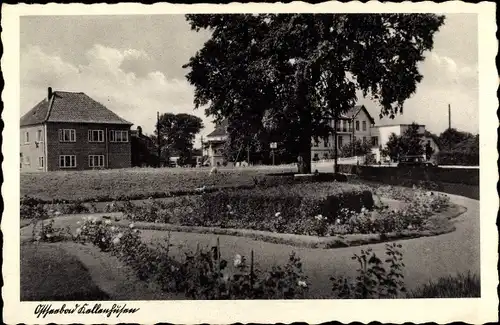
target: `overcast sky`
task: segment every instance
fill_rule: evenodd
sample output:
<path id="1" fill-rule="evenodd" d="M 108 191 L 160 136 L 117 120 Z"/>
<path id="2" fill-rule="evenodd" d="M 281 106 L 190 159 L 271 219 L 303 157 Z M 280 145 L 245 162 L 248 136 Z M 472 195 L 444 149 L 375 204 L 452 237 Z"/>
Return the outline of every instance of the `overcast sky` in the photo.
<path id="1" fill-rule="evenodd" d="M 185 78 L 186 70 L 181 68 L 209 37 L 208 32 L 192 32 L 183 15 L 137 16 L 26 16 L 21 18 L 20 52 L 21 94 L 21 114 L 25 113 L 46 96 L 48 85 L 57 90 L 84 92 L 134 124 L 142 126 L 146 134 L 153 131 L 157 112 L 184 112 L 200 116 L 206 125 L 201 135 L 206 135 L 213 130 L 212 118 L 204 116 L 203 110 L 194 110 L 193 99 L 193 89 Z M 436 35 L 434 48 L 419 68 L 424 77 L 417 89 L 417 93 L 405 103 L 404 114 L 393 120 L 386 118 L 379 120 L 377 105 L 363 98 L 359 99 L 376 119 L 377 124 L 410 123 L 414 121 L 425 125 L 429 131 L 440 134 L 448 125 L 448 103 L 452 108 L 452 127 L 478 134 L 479 123 L 478 94 L 478 69 L 477 14 L 451 14 L 446 16 L 445 24 Z"/>

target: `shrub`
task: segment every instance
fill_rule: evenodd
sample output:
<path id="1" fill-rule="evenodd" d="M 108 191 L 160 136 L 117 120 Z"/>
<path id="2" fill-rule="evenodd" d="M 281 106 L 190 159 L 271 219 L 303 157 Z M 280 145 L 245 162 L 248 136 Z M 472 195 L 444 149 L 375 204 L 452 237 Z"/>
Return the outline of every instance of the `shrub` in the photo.
<path id="1" fill-rule="evenodd" d="M 402 295 L 406 290 L 403 279 L 404 277 L 402 271 L 405 265 L 402 261 L 401 245 L 395 243 L 391 244 L 386 244 L 386 254 L 387 258 L 384 262 L 389 264 L 387 270 L 383 263 L 370 248 L 366 250 L 361 250 L 361 255 L 355 254 L 352 259 L 357 261 L 359 265 L 355 279 L 342 277 L 331 277 L 332 285 L 332 291 L 336 297 L 344 299 L 367 299 L 396 298 Z"/>
<path id="2" fill-rule="evenodd" d="M 50 220 L 46 224 L 44 220 L 38 220 L 33 223 L 32 237 L 32 241 L 40 242 L 58 242 L 66 239 L 71 236 L 70 232 L 69 227 L 65 228 L 54 227 L 54 220 Z M 40 225 L 40 227 L 37 226 Z"/>
<path id="3" fill-rule="evenodd" d="M 20 219 L 31 219 L 42 220 L 48 218 L 48 214 L 45 208 L 43 203 L 38 200 L 31 197 L 25 197 L 27 196 L 21 198 L 20 203 Z"/>
<path id="4" fill-rule="evenodd" d="M 374 204 L 371 192 L 363 191 L 358 187 L 350 185 L 341 185 L 334 184 L 307 184 L 239 191 L 221 191 L 213 193 L 203 194 L 200 201 L 194 208 L 193 213 L 184 215 L 180 221 L 182 225 L 199 226 L 212 226 L 230 228 L 247 228 L 268 231 L 318 235 L 312 229 L 317 227 L 314 223 L 314 217 L 320 215 L 325 217 L 326 222 L 333 222 L 336 218 L 339 210 L 344 207 L 354 211 L 359 211 L 364 207 L 371 209 Z"/>
<path id="5" fill-rule="evenodd" d="M 430 217 L 442 211 L 448 207 L 450 198 L 445 195 L 417 190 L 412 191 L 412 195 L 411 200 L 407 190 L 392 189 L 384 194 L 385 197 L 391 196 L 409 203 L 405 207 L 399 210 L 390 210 L 386 207 L 378 207 L 372 211 L 364 209 L 360 213 L 347 209 L 341 209 L 335 227 L 330 230 L 330 234 L 337 233 L 343 234 L 348 233 L 361 233 L 365 234 L 374 233 L 378 233 L 382 234 L 392 232 L 400 232 L 410 230 L 421 230 L 429 228 L 431 226 L 428 222 Z M 374 192 L 378 195 L 382 192 L 379 188 Z M 389 187 L 381 187 L 385 190 Z"/>

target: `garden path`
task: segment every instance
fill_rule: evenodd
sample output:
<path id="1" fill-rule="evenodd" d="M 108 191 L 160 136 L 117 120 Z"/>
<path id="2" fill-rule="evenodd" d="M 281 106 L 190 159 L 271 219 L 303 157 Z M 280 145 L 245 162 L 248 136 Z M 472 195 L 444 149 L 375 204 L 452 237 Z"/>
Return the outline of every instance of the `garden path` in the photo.
<path id="1" fill-rule="evenodd" d="M 329 249 L 315 249 L 303 248 L 257 241 L 243 237 L 190 233 L 171 232 L 171 238 L 172 248 L 171 253 L 180 257 L 185 249 L 194 250 L 199 242 L 201 247 L 214 245 L 219 236 L 222 256 L 230 262 L 237 253 L 248 257 L 253 249 L 255 261 L 260 270 L 270 269 L 274 264 L 283 265 L 287 260 L 290 253 L 296 252 L 303 262 L 304 270 L 310 284 L 310 293 L 316 298 L 327 297 L 330 293 L 331 288 L 329 278 L 332 276 L 355 275 L 354 271 L 357 267 L 357 262 L 350 259 L 355 253 L 359 254 L 360 250 L 370 247 L 383 261 L 386 247 L 384 243 L 364 246 Z M 440 277 L 469 272 L 480 274 L 479 201 L 453 195 L 449 195 L 452 202 L 467 208 L 466 212 L 453 220 L 457 231 L 433 237 L 425 237 L 396 241 L 402 245 L 405 267 L 404 273 L 407 289 L 413 289 L 432 280 L 436 280 Z M 142 233 L 146 240 L 163 238 L 166 232 L 142 230 Z"/>
<path id="2" fill-rule="evenodd" d="M 382 260 L 385 252 L 385 243 L 364 246 L 330 249 L 317 249 L 303 248 L 286 245 L 263 242 L 244 237 L 191 233 L 172 232 L 170 241 L 173 245 L 171 252 L 174 256 L 183 257 L 186 249 L 195 250 L 198 243 L 201 247 L 214 245 L 218 236 L 220 240 L 222 257 L 230 261 L 237 254 L 248 256 L 253 249 L 257 267 L 263 270 L 269 269 L 274 265 L 282 265 L 287 262 L 290 253 L 296 252 L 303 262 L 304 270 L 308 278 L 311 296 L 315 298 L 329 297 L 331 288 L 329 279 L 331 276 L 354 275 L 358 264 L 350 258 L 362 249 L 371 248 Z M 432 237 L 425 237 L 396 241 L 403 246 L 404 262 L 406 266 L 404 272 L 406 287 L 411 290 L 432 280 L 436 280 L 441 277 L 470 271 L 479 275 L 480 271 L 479 201 L 459 196 L 448 194 L 452 202 L 467 208 L 466 212 L 453 220 L 456 230 L 450 233 Z M 142 230 L 145 241 L 162 239 L 167 234 L 163 231 Z M 21 229 L 21 239 L 27 240 L 31 233 L 30 226 Z M 96 283 L 101 282 L 96 279 Z"/>

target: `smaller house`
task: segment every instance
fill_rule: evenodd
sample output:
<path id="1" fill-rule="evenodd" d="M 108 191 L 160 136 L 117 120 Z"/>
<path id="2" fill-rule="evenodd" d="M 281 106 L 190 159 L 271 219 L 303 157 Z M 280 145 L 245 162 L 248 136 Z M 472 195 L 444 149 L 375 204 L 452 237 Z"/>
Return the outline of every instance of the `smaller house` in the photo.
<path id="1" fill-rule="evenodd" d="M 378 136 L 380 147 L 385 147 L 388 142 L 390 137 L 393 133 L 398 136 L 400 136 L 409 128 L 411 124 L 393 124 L 389 125 L 374 126 L 374 136 Z M 423 145 L 429 144 L 433 149 L 435 154 L 439 152 L 439 146 L 437 141 L 437 137 L 434 136 L 429 132 L 425 129 L 425 125 L 418 125 L 419 129 L 418 132 L 421 136 Z M 379 148 L 374 147 L 372 151 L 375 155 L 375 158 L 377 161 L 381 161 L 381 156 Z"/>
<path id="2" fill-rule="evenodd" d="M 144 134 L 143 135 L 142 127 L 138 126 L 136 130 L 131 130 L 131 139 L 132 161 L 132 166 L 144 167 L 151 166 L 158 166 L 158 160 L 157 147 L 152 138 Z"/>
<path id="3" fill-rule="evenodd" d="M 206 139 L 202 145 L 205 152 L 206 150 L 206 156 L 208 156 L 208 163 L 212 166 L 219 166 L 223 165 L 224 161 L 224 145 L 228 138 L 227 127 L 228 127 L 228 123 L 227 119 L 225 119 L 216 125 L 214 131 L 207 135 Z M 203 162 L 204 165 L 207 162 Z"/>

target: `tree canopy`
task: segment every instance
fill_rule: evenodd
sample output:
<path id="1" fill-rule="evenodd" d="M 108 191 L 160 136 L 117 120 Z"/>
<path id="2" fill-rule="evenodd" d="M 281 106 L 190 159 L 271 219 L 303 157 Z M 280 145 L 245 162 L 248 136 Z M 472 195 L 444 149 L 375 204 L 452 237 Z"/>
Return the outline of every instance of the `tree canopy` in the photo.
<path id="1" fill-rule="evenodd" d="M 181 114 L 165 113 L 160 115 L 157 127 L 160 133 L 160 144 L 162 157 L 166 158 L 172 156 L 174 153 L 179 155 L 179 163 L 182 164 L 191 158 L 194 140 L 196 135 L 204 127 L 201 118 L 188 114 Z"/>
<path id="2" fill-rule="evenodd" d="M 461 144 L 466 142 L 473 143 L 474 141 L 474 135 L 470 133 L 466 132 L 460 131 L 454 128 L 449 128 L 439 135 L 439 141 L 440 144 L 444 150 L 449 150 L 453 149 Z"/>
<path id="3" fill-rule="evenodd" d="M 424 59 L 424 53 L 433 48 L 433 37 L 444 21 L 444 17 L 432 14 L 233 14 L 227 15 L 214 14 L 185 15 L 193 30 L 207 29 L 212 32 L 211 37 L 184 67 L 189 68 L 187 79 L 195 88 L 195 107 L 206 107 L 205 113 L 218 119 L 229 118 L 229 136 L 248 144 L 264 128 L 272 142 L 291 144 L 289 149 L 301 157 L 305 163 L 299 172 L 310 172 L 311 138 L 325 137 L 332 133 L 331 119 L 352 108 L 357 102 L 356 91 L 361 90 L 364 96 L 369 96 L 380 105 L 380 115 L 392 117 L 403 111 L 403 102 L 415 92 L 417 83 L 423 79 L 416 65 Z"/>

